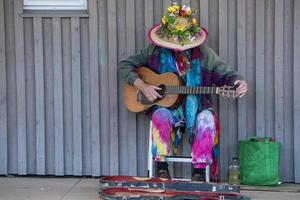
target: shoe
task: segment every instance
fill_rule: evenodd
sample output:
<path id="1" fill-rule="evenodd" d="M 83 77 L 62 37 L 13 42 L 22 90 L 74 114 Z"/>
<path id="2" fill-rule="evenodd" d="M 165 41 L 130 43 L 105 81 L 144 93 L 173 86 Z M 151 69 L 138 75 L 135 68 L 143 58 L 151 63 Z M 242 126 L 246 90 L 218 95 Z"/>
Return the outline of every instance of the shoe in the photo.
<path id="1" fill-rule="evenodd" d="M 166 170 L 160 169 L 162 170 L 158 170 L 156 176 L 159 178 L 167 179 L 171 179 L 171 177 L 168 170 Z"/>
<path id="2" fill-rule="evenodd" d="M 191 181 L 200 182 L 205 182 L 205 175 L 201 174 L 194 174 L 192 177 Z"/>
<path id="3" fill-rule="evenodd" d="M 205 182 L 205 169 L 195 169 L 194 167 L 193 172 L 193 173 L 191 181 L 201 182 Z"/>
<path id="4" fill-rule="evenodd" d="M 156 177 L 161 178 L 167 179 L 171 179 L 171 178 L 168 168 L 168 163 L 166 162 L 156 162 L 155 166 L 156 170 L 155 169 L 156 173 Z"/>

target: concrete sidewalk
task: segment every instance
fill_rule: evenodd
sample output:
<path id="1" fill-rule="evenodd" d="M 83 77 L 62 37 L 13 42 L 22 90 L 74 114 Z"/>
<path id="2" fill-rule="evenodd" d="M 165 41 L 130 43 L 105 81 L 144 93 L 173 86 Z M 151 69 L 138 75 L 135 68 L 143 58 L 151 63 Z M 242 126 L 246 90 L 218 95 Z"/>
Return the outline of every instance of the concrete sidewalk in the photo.
<path id="1" fill-rule="evenodd" d="M 98 200 L 100 199 L 97 192 L 98 190 L 98 179 L 88 178 L 32 178 L 14 177 L 10 178 L 4 177 L 0 177 L 0 200 Z M 300 200 L 300 193 L 291 191 L 300 191 L 300 185 L 292 185 L 288 191 L 291 192 L 278 192 L 256 191 L 249 191 L 254 188 L 249 188 L 249 190 L 243 190 L 242 193 L 251 197 L 256 200 Z M 286 191 L 283 188 L 282 191 Z"/>

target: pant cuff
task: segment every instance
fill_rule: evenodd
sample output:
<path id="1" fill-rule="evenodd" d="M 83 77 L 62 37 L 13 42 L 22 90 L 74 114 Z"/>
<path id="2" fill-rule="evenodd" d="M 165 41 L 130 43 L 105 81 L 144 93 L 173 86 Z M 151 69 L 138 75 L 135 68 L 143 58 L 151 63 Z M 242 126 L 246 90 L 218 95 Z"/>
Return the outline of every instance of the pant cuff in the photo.
<path id="1" fill-rule="evenodd" d="M 166 162 L 167 158 L 166 160 L 166 156 L 154 156 L 154 160 L 157 161 L 162 162 Z"/>
<path id="2" fill-rule="evenodd" d="M 206 163 L 195 163 L 194 166 L 194 168 L 201 169 L 205 169 L 206 167 Z"/>

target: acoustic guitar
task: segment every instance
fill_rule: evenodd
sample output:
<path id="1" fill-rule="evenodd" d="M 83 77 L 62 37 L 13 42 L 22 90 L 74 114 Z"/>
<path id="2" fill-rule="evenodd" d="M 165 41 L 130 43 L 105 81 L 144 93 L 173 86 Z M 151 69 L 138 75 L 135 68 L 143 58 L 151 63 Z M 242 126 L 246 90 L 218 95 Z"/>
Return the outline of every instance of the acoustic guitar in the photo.
<path id="1" fill-rule="evenodd" d="M 192 87 L 182 86 L 182 83 L 180 79 L 175 73 L 169 72 L 161 74 L 158 74 L 149 69 L 145 67 L 141 67 L 136 70 L 139 76 L 145 83 L 157 86 L 162 89 L 156 91 L 164 98 L 160 98 L 153 102 L 149 101 L 143 93 L 139 90 L 133 86 L 126 84 L 124 90 L 124 98 L 126 107 L 132 112 L 140 112 L 146 110 L 154 105 L 158 105 L 164 107 L 173 107 L 179 103 L 182 95 L 187 94 L 215 94 L 219 95 L 223 97 L 234 98 L 238 97 L 234 87 L 233 86 L 211 87 L 201 87 L 203 86 L 196 87 Z"/>

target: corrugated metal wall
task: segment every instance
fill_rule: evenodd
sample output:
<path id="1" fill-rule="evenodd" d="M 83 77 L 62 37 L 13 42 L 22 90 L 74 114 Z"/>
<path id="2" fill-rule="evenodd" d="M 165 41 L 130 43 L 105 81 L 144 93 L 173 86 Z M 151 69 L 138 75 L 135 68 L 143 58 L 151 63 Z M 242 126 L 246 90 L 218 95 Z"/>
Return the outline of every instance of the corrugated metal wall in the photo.
<path id="1" fill-rule="evenodd" d="M 128 112 L 124 106 L 122 96 L 123 82 L 118 77 L 116 66 L 118 61 L 136 52 L 147 44 L 145 33 L 152 25 L 159 22 L 163 12 L 170 2 L 165 0 L 128 0 L 124 1 L 108 0 L 89 0 L 89 8 L 88 15 L 79 12 L 57 13 L 39 13 L 23 15 L 21 0 L 0 0 L 0 174 L 77 175 L 127 174 L 132 175 L 146 175 L 148 121 L 142 114 L 136 115 Z M 296 88 L 300 81 L 300 0 L 191 0 L 186 2 L 199 9 L 198 17 L 201 23 L 209 32 L 208 44 L 244 76 L 248 83 L 249 91 L 246 97 L 238 101 L 234 101 L 215 98 L 215 108 L 219 113 L 221 124 L 221 153 L 222 177 L 227 178 L 227 168 L 231 157 L 237 155 L 238 140 L 253 136 L 275 136 L 282 144 L 282 175 L 285 182 L 300 182 L 300 134 L 300 90 Z M 177 175 L 187 174 L 190 169 L 186 166 L 174 169 Z M 182 151 L 188 151 L 187 143 Z"/>

